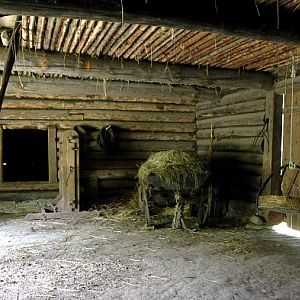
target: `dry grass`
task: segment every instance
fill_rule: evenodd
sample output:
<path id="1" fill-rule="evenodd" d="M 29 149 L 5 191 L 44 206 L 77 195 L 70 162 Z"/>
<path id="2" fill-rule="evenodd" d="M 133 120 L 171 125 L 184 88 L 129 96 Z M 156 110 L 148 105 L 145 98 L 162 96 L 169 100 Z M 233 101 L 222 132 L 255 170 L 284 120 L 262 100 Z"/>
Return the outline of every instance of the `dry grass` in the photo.
<path id="1" fill-rule="evenodd" d="M 201 176 L 206 172 L 206 170 L 201 160 L 196 156 L 187 153 L 182 151 L 172 150 L 154 153 L 150 156 L 147 161 L 140 166 L 137 176 L 141 185 L 146 186 L 148 185 L 148 179 L 149 175 L 155 175 L 162 179 L 171 189 L 176 190 L 180 190 L 186 187 L 187 181 L 192 180 L 196 189 L 197 187 L 198 189 Z"/>

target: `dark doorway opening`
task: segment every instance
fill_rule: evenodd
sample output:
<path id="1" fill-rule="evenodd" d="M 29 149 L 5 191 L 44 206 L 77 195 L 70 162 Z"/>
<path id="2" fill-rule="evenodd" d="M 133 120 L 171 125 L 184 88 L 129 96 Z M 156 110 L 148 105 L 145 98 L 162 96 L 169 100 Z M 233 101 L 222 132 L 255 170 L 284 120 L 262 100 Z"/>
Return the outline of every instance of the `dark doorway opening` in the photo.
<path id="1" fill-rule="evenodd" d="M 28 181 L 48 181 L 49 177 L 48 172 L 48 132 L 43 130 L 32 130 L 18 129 L 14 130 L 8 129 L 3 130 L 3 164 L 4 180 L 5 182 Z"/>

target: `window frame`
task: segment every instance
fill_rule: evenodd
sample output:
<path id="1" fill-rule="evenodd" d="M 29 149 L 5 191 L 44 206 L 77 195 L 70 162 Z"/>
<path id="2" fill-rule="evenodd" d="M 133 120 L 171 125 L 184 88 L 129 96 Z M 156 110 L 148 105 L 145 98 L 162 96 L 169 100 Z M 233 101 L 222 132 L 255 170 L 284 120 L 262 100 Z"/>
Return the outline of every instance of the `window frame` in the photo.
<path id="1" fill-rule="evenodd" d="M 3 139 L 3 135 L 4 125 L 1 124 L 0 127 L 0 191 L 17 191 L 24 190 L 22 191 L 29 190 L 33 191 L 36 190 L 51 190 L 58 189 L 58 177 L 57 154 L 57 129 L 55 125 L 50 125 L 46 127 L 48 134 L 48 181 L 31 181 L 9 182 L 4 181 L 3 156 L 3 146 L 4 148 Z M 21 127 L 18 129 L 23 129 Z M 36 129 L 35 127 L 31 129 Z M 6 128 L 10 129 L 9 127 Z M 24 128 L 25 129 L 29 128 Z"/>

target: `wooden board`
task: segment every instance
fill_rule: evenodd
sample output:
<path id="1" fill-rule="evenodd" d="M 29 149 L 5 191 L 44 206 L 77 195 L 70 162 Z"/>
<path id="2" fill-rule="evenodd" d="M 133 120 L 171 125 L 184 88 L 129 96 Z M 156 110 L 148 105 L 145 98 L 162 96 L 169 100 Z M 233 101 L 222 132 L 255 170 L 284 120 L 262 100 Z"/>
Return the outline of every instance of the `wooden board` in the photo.
<path id="1" fill-rule="evenodd" d="M 83 56 L 81 57 L 70 54 L 65 54 L 45 52 L 31 51 L 24 49 L 17 57 L 13 70 L 20 72 L 22 71 L 41 75 L 48 74 L 88 79 L 92 78 L 99 79 L 101 83 L 102 79 L 129 82 L 138 82 L 163 84 L 216 87 L 220 86 L 224 87 L 247 88 L 251 87 L 256 88 L 271 88 L 272 84 L 272 78 L 269 74 L 247 71 L 238 74 L 235 70 L 226 70 L 210 68 L 208 73 L 206 69 L 197 66 L 175 65 L 168 65 L 168 70 L 166 73 L 166 65 L 159 63 L 142 62 L 118 60 L 113 60 Z M 0 47 L 0 69 L 3 69 L 5 61 L 1 58 L 6 56 L 6 49 Z"/>
<path id="2" fill-rule="evenodd" d="M 300 197 L 293 197 L 283 196 L 271 195 L 268 195 L 264 196 L 260 196 L 258 202 L 258 208 L 260 209 L 264 209 L 285 213 L 300 213 Z"/>
<path id="3" fill-rule="evenodd" d="M 297 25 L 299 18 L 299 11 L 297 10 L 291 12 L 286 9 L 280 9 L 280 27 L 276 28 L 276 20 L 277 11 L 276 5 L 260 6 L 258 13 L 252 0 L 237 0 L 218 1 L 217 4 L 213 1 L 202 1 L 186 0 L 183 6 L 182 1 L 176 0 L 166 0 L 149 2 L 145 1 L 132 0 L 121 2 L 118 0 L 91 0 L 87 1 L 77 0 L 56 0 L 54 3 L 47 0 L 27 0 L 24 6 L 24 1 L 18 0 L 7 0 L 0 3 L 0 10 L 3 15 L 15 15 L 21 13 L 25 15 L 35 15 L 63 17 L 109 21 L 121 22 L 121 11 L 124 11 L 124 18 L 127 23 L 132 24 L 141 24 L 161 26 L 166 26 L 172 28 L 184 28 L 190 30 L 198 30 L 208 32 L 214 32 L 219 34 L 234 35 L 244 38 L 260 39 L 277 42 L 299 44 L 299 34 Z"/>

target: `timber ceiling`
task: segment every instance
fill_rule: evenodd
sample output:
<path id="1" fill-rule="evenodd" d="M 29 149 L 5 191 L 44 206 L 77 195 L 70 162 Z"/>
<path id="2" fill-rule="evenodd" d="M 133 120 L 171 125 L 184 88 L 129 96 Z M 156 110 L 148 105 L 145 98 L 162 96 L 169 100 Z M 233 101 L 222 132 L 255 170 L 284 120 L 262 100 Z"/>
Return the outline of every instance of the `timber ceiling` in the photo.
<path id="1" fill-rule="evenodd" d="M 290 65 L 293 59 L 297 62 L 300 58 L 300 47 L 259 40 L 254 40 L 219 34 L 181 29 L 144 25 L 110 22 L 65 18 L 22 16 L 22 47 L 37 50 L 44 50 L 97 57 L 105 56 L 110 58 L 125 59 L 175 64 L 185 64 L 199 66 L 274 72 L 277 68 Z M 280 1 L 286 5 L 293 5 L 293 8 L 297 8 L 300 1 Z"/>
<path id="2" fill-rule="evenodd" d="M 293 11 L 299 9 L 300 9 L 300 0 L 278 0 L 279 6 L 284 7 Z M 256 0 L 256 1 L 258 4 L 269 5 L 277 4 L 277 0 Z"/>

